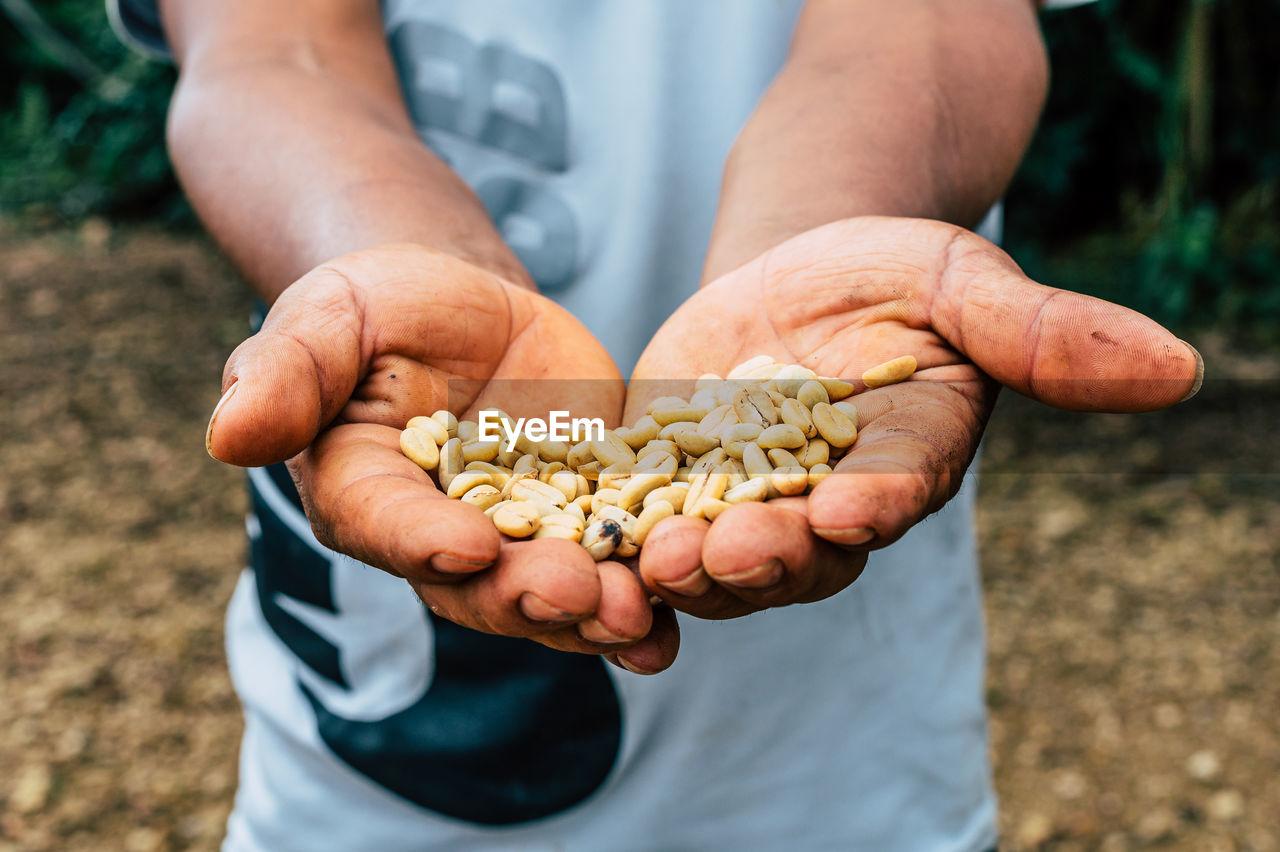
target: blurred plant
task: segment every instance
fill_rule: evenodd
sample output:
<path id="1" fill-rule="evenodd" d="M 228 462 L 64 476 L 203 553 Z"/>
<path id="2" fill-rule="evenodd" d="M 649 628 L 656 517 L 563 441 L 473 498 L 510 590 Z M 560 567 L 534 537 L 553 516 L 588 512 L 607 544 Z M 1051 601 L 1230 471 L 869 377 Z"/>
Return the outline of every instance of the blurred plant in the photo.
<path id="1" fill-rule="evenodd" d="M 1042 18 L 1054 68 L 1054 82 L 1042 127 L 1010 192 L 1007 245 L 1030 274 L 1051 283 L 1100 295 L 1139 309 L 1181 329 L 1217 323 L 1271 343 L 1280 342 L 1280 69 L 1280 0 L 1222 0 L 1106 0 L 1091 6 Z"/>
<path id="2" fill-rule="evenodd" d="M 53 0 L 34 5 L 24 0 L 0 0 L 0 76 L 16 83 L 0 92 L 0 213 L 40 221 L 74 220 L 91 213 L 176 220 L 190 217 L 176 185 L 164 146 L 164 113 L 175 77 L 171 67 L 140 57 L 118 42 L 108 25 L 103 0 Z"/>

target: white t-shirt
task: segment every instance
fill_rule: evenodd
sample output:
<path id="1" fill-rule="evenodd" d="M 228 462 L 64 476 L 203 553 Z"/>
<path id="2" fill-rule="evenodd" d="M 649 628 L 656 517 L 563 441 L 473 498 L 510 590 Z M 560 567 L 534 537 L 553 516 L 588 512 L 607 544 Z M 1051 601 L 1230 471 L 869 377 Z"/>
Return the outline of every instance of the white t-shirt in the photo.
<path id="1" fill-rule="evenodd" d="M 434 618 L 401 581 L 321 547 L 277 471 L 252 471 L 253 510 L 248 521 L 254 570 L 245 572 L 228 612 L 230 670 L 246 711 L 240 787 L 226 842 L 227 850 L 582 850 L 778 849 L 981 850 L 994 846 L 996 814 L 987 759 L 981 611 L 969 482 L 949 505 L 871 561 L 857 583 L 831 599 L 719 623 L 683 618 L 681 655 L 671 671 L 645 678 L 617 670 L 596 658 L 553 652 L 526 641 L 483 636 Z M 383 14 L 409 108 L 424 140 L 474 187 L 541 287 L 582 319 L 628 372 L 653 332 L 696 286 L 713 219 L 723 163 L 734 138 L 783 60 L 802 0 L 648 0 L 642 3 L 589 0 L 383 0 Z M 164 49 L 153 3 L 112 2 L 112 21 L 136 43 Z"/>

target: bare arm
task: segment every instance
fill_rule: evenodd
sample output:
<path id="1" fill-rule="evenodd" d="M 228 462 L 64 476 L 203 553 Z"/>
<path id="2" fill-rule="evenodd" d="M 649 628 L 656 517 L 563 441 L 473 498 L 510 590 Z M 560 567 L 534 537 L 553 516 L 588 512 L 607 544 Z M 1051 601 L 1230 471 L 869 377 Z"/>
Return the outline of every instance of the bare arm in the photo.
<path id="1" fill-rule="evenodd" d="M 632 381 L 724 372 L 745 358 L 763 354 L 857 383 L 866 368 L 904 354 L 916 355 L 920 368 L 910 381 L 858 393 L 859 435 L 852 449 L 808 497 L 729 507 L 712 522 L 676 516 L 655 527 L 640 555 L 642 576 L 673 608 L 714 619 L 831 596 L 856 580 L 870 551 L 890 545 L 957 493 L 1001 384 L 1065 409 L 1148 411 L 1174 404 L 1198 387 L 1199 357 L 1156 323 L 1119 306 L 1034 283 L 997 247 L 967 230 L 1001 195 L 1031 136 L 1046 91 L 1046 61 L 1031 0 L 810 0 L 798 25 L 789 60 L 740 135 L 726 165 L 720 209 L 704 271 L 704 285 L 660 330 L 636 366 Z M 633 390 L 627 405 L 634 415 L 644 406 Z"/>
<path id="2" fill-rule="evenodd" d="M 183 185 L 208 228 L 272 307 L 260 331 L 236 349 L 224 369 L 222 399 L 212 416 L 205 444 L 213 457 L 236 464 L 261 465 L 287 460 L 319 541 L 405 579 L 435 613 L 478 630 L 534 639 L 556 648 L 586 653 L 623 652 L 643 671 L 669 666 L 676 653 L 677 631 L 671 613 L 655 616 L 637 579 L 619 563 L 596 563 L 579 547 L 547 541 L 505 542 L 479 509 L 444 497 L 429 476 L 399 452 L 398 433 L 411 416 L 445 408 L 473 419 L 478 408 L 498 406 L 525 416 L 556 408 L 617 420 L 625 389 L 606 350 L 567 312 L 540 296 L 471 190 L 419 140 L 402 102 L 375 0 L 164 0 L 166 34 L 182 69 L 170 116 L 169 142 Z"/>
<path id="3" fill-rule="evenodd" d="M 168 135 L 171 154 L 186 192 L 211 233 L 264 297 L 272 301 L 288 284 L 322 262 L 352 251 L 389 243 L 416 243 L 444 251 L 492 271 L 509 281 L 533 288 L 529 277 L 494 228 L 477 196 L 417 138 L 402 100 L 375 0 L 220 0 L 216 3 L 165 0 L 162 9 L 167 35 L 182 72 L 170 112 Z"/>
<path id="4" fill-rule="evenodd" d="M 737 140 L 726 165 L 720 208 L 703 279 L 709 281 L 790 237 L 825 223 L 860 215 L 894 215 L 939 219 L 970 227 L 999 198 L 1025 151 L 1040 111 L 1047 86 L 1047 62 L 1032 3 L 1027 0 L 809 0 L 798 24 L 789 59 Z"/>

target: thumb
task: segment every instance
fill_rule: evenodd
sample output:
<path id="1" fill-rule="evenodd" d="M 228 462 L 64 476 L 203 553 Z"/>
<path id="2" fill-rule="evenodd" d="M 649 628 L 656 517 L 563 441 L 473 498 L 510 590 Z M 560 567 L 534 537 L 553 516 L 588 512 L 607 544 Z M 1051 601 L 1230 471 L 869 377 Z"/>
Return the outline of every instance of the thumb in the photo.
<path id="1" fill-rule="evenodd" d="M 1038 284 L 1026 277 L 1010 258 L 975 235 L 984 245 L 963 253 L 946 269 L 940 291 L 930 309 L 933 328 L 983 371 L 1002 384 L 1045 403 L 1064 409 L 1127 412 L 1159 410 L 1189 398 L 1199 390 L 1203 377 L 1203 361 L 1195 349 L 1146 316 L 1107 301 Z"/>
<path id="2" fill-rule="evenodd" d="M 302 451 L 345 406 L 360 376 L 362 360 L 359 313 L 347 285 L 331 272 L 318 271 L 305 277 L 282 294 L 269 313 L 260 331 L 236 347 L 223 370 L 223 394 L 214 410 L 206 432 L 206 449 L 214 459 L 241 466 L 260 466 L 283 461 Z"/>

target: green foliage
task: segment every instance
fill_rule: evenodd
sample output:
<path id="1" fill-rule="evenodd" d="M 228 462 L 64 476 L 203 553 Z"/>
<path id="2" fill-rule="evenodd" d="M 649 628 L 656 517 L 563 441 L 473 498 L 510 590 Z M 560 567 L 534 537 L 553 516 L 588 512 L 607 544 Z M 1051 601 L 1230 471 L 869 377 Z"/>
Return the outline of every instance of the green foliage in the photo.
<path id="1" fill-rule="evenodd" d="M 56 0 L 31 5 L 58 39 L 66 40 L 68 53 L 58 52 L 58 42 L 43 41 L 19 29 L 11 18 L 0 17 L 0 77 L 17 83 L 0 91 L 0 212 L 45 221 L 70 221 L 91 213 L 173 220 L 190 218 L 172 174 L 164 144 L 164 115 L 175 77 L 172 67 L 139 56 L 121 44 L 108 27 L 103 0 Z"/>
<path id="2" fill-rule="evenodd" d="M 1053 84 L 1044 120 L 1009 197 L 1006 243 L 1028 273 L 1046 282 L 1094 294 L 1125 304 L 1183 330 L 1216 323 L 1270 342 L 1280 342 L 1280 65 L 1280 0 L 1129 0 L 1103 3 L 1042 17 L 1053 64 Z"/>

